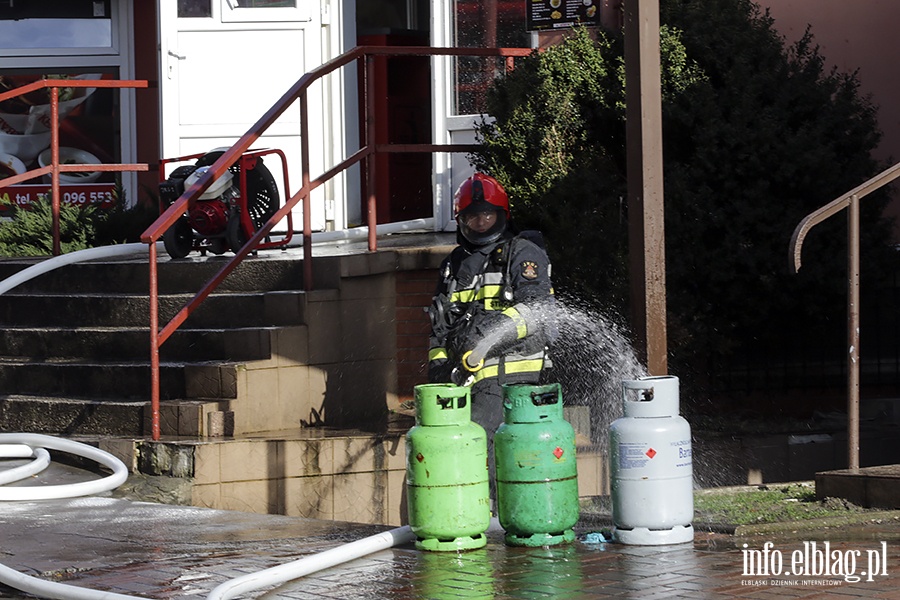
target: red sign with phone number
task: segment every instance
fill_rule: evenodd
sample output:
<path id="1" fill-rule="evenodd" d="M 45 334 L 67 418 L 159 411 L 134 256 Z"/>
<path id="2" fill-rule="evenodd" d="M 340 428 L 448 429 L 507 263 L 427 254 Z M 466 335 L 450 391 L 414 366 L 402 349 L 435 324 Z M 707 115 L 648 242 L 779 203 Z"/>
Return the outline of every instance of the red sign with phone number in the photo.
<path id="1" fill-rule="evenodd" d="M 94 205 L 103 208 L 110 208 L 114 206 L 116 200 L 114 192 L 115 184 L 109 183 L 101 183 L 97 184 L 83 184 L 61 185 L 60 190 L 62 203 L 80 206 Z M 26 208 L 40 199 L 49 197 L 51 187 L 50 184 L 28 184 L 26 185 L 14 185 L 0 189 L 0 215 L 9 211 L 11 207 Z"/>

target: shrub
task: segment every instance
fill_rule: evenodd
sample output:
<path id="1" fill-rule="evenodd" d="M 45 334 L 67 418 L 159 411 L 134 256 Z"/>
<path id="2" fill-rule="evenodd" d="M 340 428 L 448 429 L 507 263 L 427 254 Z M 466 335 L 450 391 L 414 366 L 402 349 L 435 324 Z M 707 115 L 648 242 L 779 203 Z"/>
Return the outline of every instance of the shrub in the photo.
<path id="1" fill-rule="evenodd" d="M 842 218 L 819 226 L 804 246 L 804 268 L 797 276 L 788 269 L 789 238 L 801 218 L 884 169 L 870 155 L 880 139 L 874 104 L 860 94 L 857 75 L 828 71 L 810 32 L 789 47 L 774 29 L 772 19 L 749 0 L 661 0 L 661 31 L 669 362 L 672 371 L 698 381 L 715 367 L 731 360 L 766 361 L 772 354 L 802 352 L 827 344 L 845 353 L 846 225 Z M 470 158 L 477 167 L 495 176 L 508 188 L 518 225 L 543 229 L 554 264 L 554 278 L 561 292 L 596 300 L 601 307 L 625 312 L 628 295 L 623 42 L 621 34 L 598 31 L 594 40 L 580 30 L 560 45 L 530 56 L 507 77 L 497 80 L 488 97 L 488 112 L 495 120 L 482 122 L 477 131 L 483 147 Z M 868 286 L 895 267 L 889 244 L 889 229 L 881 214 L 887 196 L 883 191 L 863 199 L 863 273 Z"/>
<path id="2" fill-rule="evenodd" d="M 33 203 L 28 209 L 14 208 L 11 218 L 0 223 L 0 256 L 43 256 L 52 255 L 53 249 L 52 226 L 52 207 L 49 199 L 43 199 Z M 96 231 L 95 216 L 96 209 L 92 206 L 78 207 L 63 203 L 60 207 L 60 247 L 63 254 L 89 248 Z"/>
<path id="3" fill-rule="evenodd" d="M 62 254 L 94 247 L 123 243 L 139 242 L 141 233 L 159 216 L 158 208 L 152 201 L 142 202 L 133 207 L 127 207 L 124 190 L 118 184 L 113 192 L 117 200 L 111 208 L 100 208 L 93 206 L 75 206 L 65 203 L 60 204 L 60 245 Z M 52 209 L 50 199 L 34 202 L 28 209 L 14 208 L 10 218 L 0 222 L 0 256 L 43 256 L 52 255 Z"/>

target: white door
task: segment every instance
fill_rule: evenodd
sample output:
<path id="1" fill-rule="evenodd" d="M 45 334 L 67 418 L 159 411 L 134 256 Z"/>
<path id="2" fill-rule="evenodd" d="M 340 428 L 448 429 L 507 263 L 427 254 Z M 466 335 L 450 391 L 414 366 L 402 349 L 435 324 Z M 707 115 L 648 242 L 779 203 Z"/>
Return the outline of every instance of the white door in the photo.
<path id="1" fill-rule="evenodd" d="M 484 94 L 495 76 L 506 69 L 502 58 L 465 58 L 435 57 L 433 64 L 434 80 L 433 87 L 434 143 L 469 144 L 476 142 L 475 125 L 490 116 L 484 114 Z M 436 47 L 507 47 L 532 48 L 537 40 L 526 28 L 526 13 L 530 2 L 500 2 L 496 0 L 432 0 L 432 45 Z M 455 229 L 452 217 L 452 196 L 459 184 L 474 171 L 465 154 L 456 153 L 435 156 L 435 216 L 437 229 Z"/>
<path id="2" fill-rule="evenodd" d="M 474 125 L 477 115 L 459 115 L 456 106 L 456 89 L 455 60 L 449 57 L 434 57 L 432 65 L 433 72 L 432 111 L 434 118 L 433 140 L 437 144 L 470 143 L 474 140 Z M 437 153 L 434 160 L 434 206 L 435 226 L 437 230 L 455 230 L 455 222 L 452 217 L 452 199 L 455 188 L 474 171 L 463 154 Z M 431 45 L 435 47 L 456 47 L 456 22 L 454 0 L 434 0 L 432 7 Z"/>
<path id="3" fill-rule="evenodd" d="M 162 157 L 177 157 L 232 145 L 304 74 L 330 57 L 329 44 L 323 43 L 328 23 L 329 0 L 160 0 Z M 279 148 L 287 154 L 290 193 L 296 193 L 301 182 L 300 131 L 299 105 L 296 101 L 267 131 L 253 148 Z M 319 85 L 312 88 L 309 95 L 311 176 L 321 175 L 331 142 L 326 139 L 323 123 L 323 103 L 329 92 Z M 321 187 L 313 197 L 311 216 L 314 230 L 325 229 L 325 191 Z M 274 155 L 264 160 L 278 183 L 283 202 L 288 196 L 283 188 L 280 160 Z M 294 229 L 299 230 L 303 222 L 299 205 L 294 212 Z"/>

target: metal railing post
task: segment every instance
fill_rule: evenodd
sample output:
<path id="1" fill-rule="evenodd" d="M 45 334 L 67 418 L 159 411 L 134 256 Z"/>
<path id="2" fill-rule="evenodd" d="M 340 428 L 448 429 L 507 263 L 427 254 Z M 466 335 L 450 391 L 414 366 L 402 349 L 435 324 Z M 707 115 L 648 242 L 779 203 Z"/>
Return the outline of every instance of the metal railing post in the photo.
<path id="1" fill-rule="evenodd" d="M 848 358 L 848 468 L 858 471 L 860 446 L 859 433 L 860 355 L 859 351 L 860 335 L 860 269 L 859 246 L 860 231 L 859 222 L 859 197 L 854 194 L 850 196 L 848 210 Z"/>
<path id="2" fill-rule="evenodd" d="M 59 173 L 59 134 L 58 87 L 50 87 L 51 123 L 51 161 L 52 165 L 51 178 L 52 252 L 53 256 L 61 255 L 60 224 L 60 196 Z"/>
<path id="3" fill-rule="evenodd" d="M 151 354 L 151 436 L 153 441 L 158 441 L 160 437 L 160 418 L 159 414 L 160 396 L 159 330 L 158 325 L 158 287 L 157 254 L 156 243 L 150 243 L 149 248 L 149 301 L 150 307 L 149 323 Z"/>
<path id="4" fill-rule="evenodd" d="M 314 288 L 313 278 L 312 259 L 311 205 L 309 139 L 308 114 L 308 95 L 305 88 L 299 97 L 301 124 L 301 168 L 302 172 L 301 183 L 303 221 L 303 258 L 304 290 L 309 291 Z"/>
<path id="5" fill-rule="evenodd" d="M 368 251 L 374 251 L 377 246 L 377 215 L 376 192 L 375 188 L 376 182 L 377 142 L 375 138 L 376 134 L 376 128 L 375 69 L 375 57 L 367 54 L 366 59 L 365 81 L 366 115 L 366 145 L 374 150 L 367 155 L 367 201 L 366 205 L 368 232 Z"/>

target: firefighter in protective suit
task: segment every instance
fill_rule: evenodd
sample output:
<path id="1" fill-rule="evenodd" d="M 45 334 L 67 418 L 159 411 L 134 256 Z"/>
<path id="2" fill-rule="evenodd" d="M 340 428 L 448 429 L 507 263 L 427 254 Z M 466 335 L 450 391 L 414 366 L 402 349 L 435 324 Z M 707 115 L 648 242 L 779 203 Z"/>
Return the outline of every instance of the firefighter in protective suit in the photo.
<path id="1" fill-rule="evenodd" d="M 511 222 L 508 197 L 502 186 L 492 177 L 477 173 L 461 184 L 454 197 L 454 212 L 458 226 L 458 245 L 441 265 L 438 286 L 429 311 L 432 325 L 429 356 L 429 381 L 433 383 L 448 382 L 471 386 L 472 420 L 484 427 L 491 443 L 495 431 L 503 421 L 503 383 L 538 383 L 542 370 L 550 365 L 546 350 L 556 335 L 555 310 L 549 260 L 538 231 L 515 233 Z"/>

